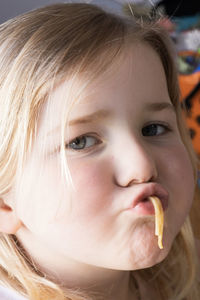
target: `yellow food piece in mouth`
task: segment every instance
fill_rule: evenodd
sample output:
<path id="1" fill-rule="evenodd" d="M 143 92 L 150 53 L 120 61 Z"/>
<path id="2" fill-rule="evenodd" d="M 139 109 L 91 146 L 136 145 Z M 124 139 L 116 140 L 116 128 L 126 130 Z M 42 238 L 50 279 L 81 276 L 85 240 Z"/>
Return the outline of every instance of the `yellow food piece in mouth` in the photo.
<path id="1" fill-rule="evenodd" d="M 163 236 L 164 219 L 164 215 L 163 208 L 161 202 L 159 198 L 155 196 L 150 196 L 149 199 L 152 203 L 154 207 L 155 213 L 155 235 L 158 236 L 158 247 L 161 249 L 163 249 L 163 242 L 162 244 Z"/>

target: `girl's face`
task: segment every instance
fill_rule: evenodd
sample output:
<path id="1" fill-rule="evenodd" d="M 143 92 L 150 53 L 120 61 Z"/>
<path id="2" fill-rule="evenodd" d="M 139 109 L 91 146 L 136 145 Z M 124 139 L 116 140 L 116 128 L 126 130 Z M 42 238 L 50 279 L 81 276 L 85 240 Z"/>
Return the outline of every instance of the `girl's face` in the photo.
<path id="1" fill-rule="evenodd" d="M 37 138 L 32 152 L 26 163 L 22 177 L 18 178 L 16 195 L 17 213 L 24 224 L 18 232 L 18 237 L 37 263 L 45 269 L 53 270 L 58 276 L 67 272 L 72 275 L 74 270 L 84 270 L 84 276 L 98 267 L 117 270 L 134 270 L 152 266 L 165 258 L 189 211 L 192 202 L 194 185 L 193 172 L 187 152 L 182 142 L 177 126 L 176 115 L 168 94 L 164 71 L 158 55 L 148 45 L 136 45 L 125 53 L 112 68 L 112 69 L 90 85 L 84 92 L 82 100 L 74 106 L 69 118 L 69 130 L 66 136 L 66 154 L 73 185 L 67 183 L 62 179 L 59 152 L 60 132 L 54 128 L 59 126 L 64 104 L 63 97 L 66 93 L 68 84 L 67 80 L 55 90 L 42 113 Z M 164 236 L 163 240 L 164 250 L 159 250 L 157 243 L 157 238 L 154 234 L 155 226 L 155 216 L 151 204 L 145 199 L 152 194 L 161 198 L 165 211 Z"/>

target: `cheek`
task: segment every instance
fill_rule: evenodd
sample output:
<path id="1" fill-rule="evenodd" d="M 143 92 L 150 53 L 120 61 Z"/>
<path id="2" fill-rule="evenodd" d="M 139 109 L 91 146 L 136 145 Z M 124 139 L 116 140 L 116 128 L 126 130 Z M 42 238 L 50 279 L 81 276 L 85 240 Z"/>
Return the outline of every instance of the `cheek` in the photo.
<path id="1" fill-rule="evenodd" d="M 59 216 L 60 212 L 67 209 L 67 205 L 69 202 L 67 198 L 67 194 L 65 185 L 62 182 L 60 170 L 57 168 L 58 164 L 49 162 L 45 165 L 42 165 L 35 161 L 34 163 L 26 166 L 24 170 L 23 175 L 17 183 L 16 198 L 17 208 L 17 212 L 24 225 L 32 231 L 37 232 L 45 229 L 46 225 Z"/>
<path id="2" fill-rule="evenodd" d="M 171 230 L 175 235 L 178 232 L 190 210 L 192 204 L 195 184 L 194 179 L 194 174 L 190 159 L 188 154 L 184 146 L 181 143 L 176 145 L 170 152 L 168 156 L 166 154 L 166 159 L 170 162 L 166 166 L 167 172 L 163 172 L 164 176 L 164 183 L 165 183 L 170 195 L 170 205 L 171 209 L 169 209 L 167 218 L 168 217 L 169 221 L 168 223 Z"/>
<path id="3" fill-rule="evenodd" d="M 176 147 L 173 149 L 173 153 L 174 159 L 171 159 L 170 166 L 171 172 L 171 178 L 174 178 L 174 185 L 180 192 L 182 194 L 186 193 L 187 196 L 192 200 L 193 196 L 194 186 L 195 185 L 194 180 L 194 173 L 192 165 L 188 154 L 184 146 L 180 144 L 180 145 Z"/>
<path id="4" fill-rule="evenodd" d="M 111 196 L 112 194 L 111 175 L 111 168 L 108 161 L 102 161 L 78 162 L 77 160 L 69 163 L 69 168 L 72 178 L 73 188 L 66 183 L 66 179 L 62 180 L 59 161 L 49 161 L 45 166 L 35 161 L 26 166 L 22 176 L 16 185 L 17 186 L 16 197 L 18 215 L 27 228 L 33 232 L 41 233 L 42 234 L 51 223 L 69 223 L 78 221 L 86 224 L 89 218 L 94 220 L 94 215 L 96 221 L 101 220 L 102 214 L 110 213 L 107 208 L 112 202 Z"/>
<path id="5" fill-rule="evenodd" d="M 112 168 L 110 164 L 109 159 L 103 161 L 93 160 L 81 162 L 71 162 L 70 167 L 71 174 L 75 189 L 72 196 L 73 207 L 74 207 L 76 211 L 85 216 L 90 215 L 96 215 L 101 214 L 103 208 L 109 207 L 112 202 L 111 198 L 113 186 L 112 181 L 112 177 L 111 172 Z"/>

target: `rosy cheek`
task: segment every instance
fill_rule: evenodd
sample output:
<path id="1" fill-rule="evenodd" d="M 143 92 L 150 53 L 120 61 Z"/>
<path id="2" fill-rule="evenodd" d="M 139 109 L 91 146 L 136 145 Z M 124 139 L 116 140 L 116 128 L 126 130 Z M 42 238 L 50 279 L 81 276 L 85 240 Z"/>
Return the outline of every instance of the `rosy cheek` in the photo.
<path id="1" fill-rule="evenodd" d="M 177 149 L 174 149 L 175 157 L 176 158 L 173 165 L 174 165 L 174 173 L 178 175 L 177 176 L 182 184 L 182 186 L 183 188 L 185 183 L 185 188 L 191 191 L 193 190 L 194 186 L 194 174 L 191 162 L 189 158 L 189 156 L 185 148 L 180 146 L 179 149 L 177 146 Z"/>
<path id="2" fill-rule="evenodd" d="M 108 159 L 100 161 L 96 160 L 85 161 L 83 162 L 72 162 L 70 165 L 70 169 L 72 177 L 73 182 L 75 187 L 75 191 L 73 192 L 72 199 L 75 210 L 80 212 L 80 214 L 89 215 L 94 214 L 96 215 L 101 214 L 103 208 L 109 205 L 112 200 L 113 190 L 114 186 L 112 183 L 112 168 Z"/>
<path id="3" fill-rule="evenodd" d="M 169 153 L 166 153 L 166 161 L 170 162 L 163 169 L 163 182 L 168 190 L 170 194 L 171 199 L 172 207 L 173 208 L 171 212 L 172 216 L 172 219 L 175 218 L 177 223 L 182 224 L 185 218 L 188 213 L 191 206 L 193 200 L 194 184 L 194 175 L 192 166 L 187 152 L 185 148 L 182 144 L 178 144 L 172 149 L 170 149 Z"/>

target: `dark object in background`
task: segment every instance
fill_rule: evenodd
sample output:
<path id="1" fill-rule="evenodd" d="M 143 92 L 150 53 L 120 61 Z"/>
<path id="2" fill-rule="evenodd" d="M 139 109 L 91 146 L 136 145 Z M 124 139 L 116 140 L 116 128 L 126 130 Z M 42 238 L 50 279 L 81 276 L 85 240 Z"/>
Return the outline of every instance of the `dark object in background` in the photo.
<path id="1" fill-rule="evenodd" d="M 169 16 L 173 16 L 177 17 L 188 16 L 196 15 L 196 14 L 200 13 L 200 1 L 198 0 L 162 0 L 155 6 L 157 7 L 155 8 L 164 7 L 165 14 Z"/>

